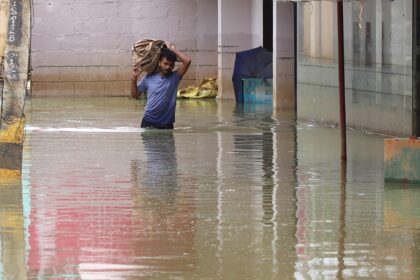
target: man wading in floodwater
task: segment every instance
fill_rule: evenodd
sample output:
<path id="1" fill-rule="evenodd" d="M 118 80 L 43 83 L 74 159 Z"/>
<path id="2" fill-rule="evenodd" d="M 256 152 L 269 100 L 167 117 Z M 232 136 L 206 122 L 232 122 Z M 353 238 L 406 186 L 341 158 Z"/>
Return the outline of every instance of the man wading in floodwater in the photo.
<path id="1" fill-rule="evenodd" d="M 158 66 L 158 71 L 147 75 L 139 82 L 137 82 L 140 71 L 137 67 L 133 68 L 131 87 L 131 98 L 137 98 L 143 93 L 147 92 L 147 101 L 141 127 L 146 129 L 146 127 L 164 129 L 173 129 L 175 120 L 175 113 L 177 93 L 179 83 L 187 71 L 191 63 L 191 59 L 183 53 L 170 46 L 164 46 L 161 51 Z M 177 71 L 173 71 L 177 57 L 181 62 Z"/>

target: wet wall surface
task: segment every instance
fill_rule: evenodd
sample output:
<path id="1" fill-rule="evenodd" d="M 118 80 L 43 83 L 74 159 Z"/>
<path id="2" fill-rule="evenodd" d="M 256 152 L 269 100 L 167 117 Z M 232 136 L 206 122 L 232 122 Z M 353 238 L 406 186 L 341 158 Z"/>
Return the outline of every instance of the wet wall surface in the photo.
<path id="1" fill-rule="evenodd" d="M 420 275 L 420 190 L 418 186 L 383 182 L 383 136 L 348 130 L 348 166 L 340 165 L 340 133 L 337 127 L 328 127 L 309 122 L 295 122 L 291 113 L 274 114 L 266 108 L 235 106 L 234 102 L 209 100 L 184 100 L 178 102 L 175 130 L 143 130 L 139 129 L 144 103 L 126 98 L 43 98 L 28 100 L 22 180 L 18 182 L 0 180 L 0 279 L 417 279 Z"/>

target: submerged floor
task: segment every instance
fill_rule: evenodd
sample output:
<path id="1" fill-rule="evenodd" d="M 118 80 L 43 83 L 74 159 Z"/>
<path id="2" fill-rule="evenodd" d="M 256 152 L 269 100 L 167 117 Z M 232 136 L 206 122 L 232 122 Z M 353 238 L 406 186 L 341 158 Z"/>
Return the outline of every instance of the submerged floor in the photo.
<path id="1" fill-rule="evenodd" d="M 307 122 L 295 123 L 291 114 L 274 115 L 263 108 L 237 107 L 233 102 L 209 100 L 185 100 L 178 103 L 176 129 L 172 131 L 139 130 L 143 104 L 127 98 L 99 98 L 85 99 L 31 99 L 27 105 L 27 121 L 22 182 L 0 182 L 0 279 L 137 279 L 141 278 L 212 279 L 420 279 L 420 187 L 401 184 L 385 184 L 383 178 L 383 137 L 354 131 L 348 131 L 348 167 L 340 165 L 340 133 L 336 127 L 323 127 Z"/>

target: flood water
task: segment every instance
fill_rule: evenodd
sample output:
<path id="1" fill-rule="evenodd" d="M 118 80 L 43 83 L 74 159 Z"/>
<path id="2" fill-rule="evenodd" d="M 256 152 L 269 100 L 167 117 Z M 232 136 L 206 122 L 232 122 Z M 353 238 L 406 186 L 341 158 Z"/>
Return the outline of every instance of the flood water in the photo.
<path id="1" fill-rule="evenodd" d="M 184 100 L 178 102 L 175 130 L 143 130 L 139 128 L 144 103 L 126 98 L 37 98 L 28 101 L 26 107 L 27 121 L 23 160 L 22 182 L 0 181 L 0 279 L 304 279 L 420 279 L 420 186 L 384 182 L 383 157 L 383 136 L 348 130 L 348 166 L 340 165 L 340 130 L 336 127 L 319 125 L 306 121 L 296 122 L 290 113 L 274 114 L 265 108 L 238 107 L 232 101 L 202 100 Z"/>

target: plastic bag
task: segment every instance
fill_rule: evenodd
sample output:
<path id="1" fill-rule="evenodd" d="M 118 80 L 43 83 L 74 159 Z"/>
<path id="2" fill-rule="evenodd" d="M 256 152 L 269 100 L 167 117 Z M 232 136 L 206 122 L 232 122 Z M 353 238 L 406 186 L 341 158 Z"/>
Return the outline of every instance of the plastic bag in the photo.
<path id="1" fill-rule="evenodd" d="M 214 98 L 216 97 L 218 93 L 218 89 L 216 77 L 212 77 L 210 78 L 203 78 L 200 82 L 199 86 L 190 86 L 184 89 L 178 90 L 177 94 L 177 98 L 190 98 L 194 99 L 205 98 Z"/>

